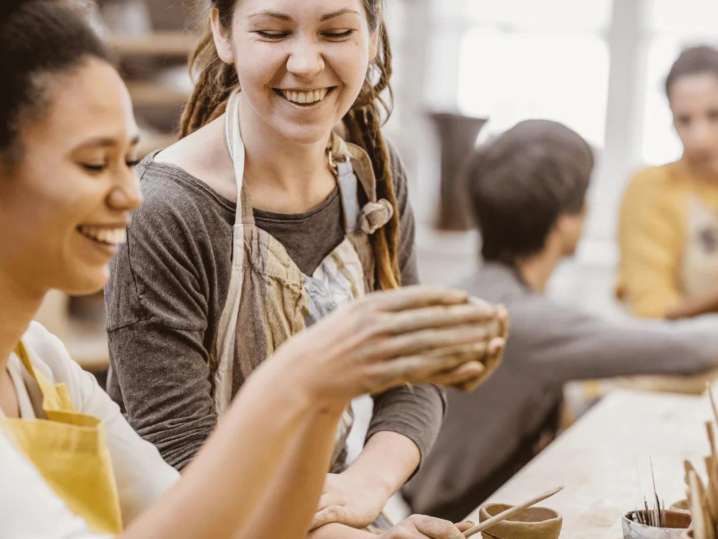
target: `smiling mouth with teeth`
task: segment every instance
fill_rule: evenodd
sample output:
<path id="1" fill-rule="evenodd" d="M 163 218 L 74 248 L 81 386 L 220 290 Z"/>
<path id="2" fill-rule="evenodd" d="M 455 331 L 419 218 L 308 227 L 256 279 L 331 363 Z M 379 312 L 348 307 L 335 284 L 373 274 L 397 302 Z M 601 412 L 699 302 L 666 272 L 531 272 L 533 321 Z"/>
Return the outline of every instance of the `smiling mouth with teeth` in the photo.
<path id="1" fill-rule="evenodd" d="M 122 227 L 111 228 L 82 225 L 77 228 L 77 229 L 80 234 L 89 239 L 98 243 L 109 246 L 117 246 L 126 243 L 126 228 Z"/>
<path id="2" fill-rule="evenodd" d="M 274 89 L 275 93 L 286 100 L 295 105 L 307 107 L 315 105 L 324 100 L 334 89 L 333 87 L 331 88 L 327 88 L 307 90 Z"/>

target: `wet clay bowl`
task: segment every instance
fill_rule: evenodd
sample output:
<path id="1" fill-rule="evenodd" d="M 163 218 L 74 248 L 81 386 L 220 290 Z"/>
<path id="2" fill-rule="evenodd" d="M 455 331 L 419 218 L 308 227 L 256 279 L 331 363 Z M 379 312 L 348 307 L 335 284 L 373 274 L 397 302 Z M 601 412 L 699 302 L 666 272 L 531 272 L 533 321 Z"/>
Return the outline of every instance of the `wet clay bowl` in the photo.
<path id="1" fill-rule="evenodd" d="M 647 526 L 634 521 L 630 516 L 635 512 L 630 512 L 623 516 L 622 521 L 623 535 L 624 539 L 684 539 L 687 529 L 690 525 L 691 521 L 690 515 L 682 511 L 677 511 L 669 510 L 664 512 L 664 527 Z"/>
<path id="2" fill-rule="evenodd" d="M 511 516 L 508 520 L 501 521 L 489 529 L 482 532 L 482 538 L 487 539 L 559 539 L 563 518 L 554 510 L 543 507 L 531 507 Z M 481 523 L 513 506 L 503 504 L 488 504 L 481 507 L 479 514 Z"/>
<path id="3" fill-rule="evenodd" d="M 690 514 L 689 503 L 687 499 L 682 499 L 672 504 L 669 509 L 674 511 L 683 512 Z"/>

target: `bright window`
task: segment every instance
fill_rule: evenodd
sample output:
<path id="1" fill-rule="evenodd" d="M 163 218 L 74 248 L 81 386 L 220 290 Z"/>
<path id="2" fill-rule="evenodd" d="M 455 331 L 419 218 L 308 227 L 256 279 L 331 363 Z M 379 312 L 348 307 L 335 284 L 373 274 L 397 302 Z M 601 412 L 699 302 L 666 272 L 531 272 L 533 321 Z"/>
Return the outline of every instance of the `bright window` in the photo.
<path id="1" fill-rule="evenodd" d="M 609 72 L 609 54 L 603 33 L 610 16 L 610 1 L 576 2 L 572 0 L 554 0 L 540 3 L 533 0 L 504 0 L 500 2 L 487 2 L 468 0 L 465 8 L 471 27 L 466 33 L 461 46 L 458 103 L 462 113 L 490 118 L 492 131 L 505 129 L 525 118 L 545 118 L 561 121 L 579 132 L 598 147 L 603 145 Z"/>

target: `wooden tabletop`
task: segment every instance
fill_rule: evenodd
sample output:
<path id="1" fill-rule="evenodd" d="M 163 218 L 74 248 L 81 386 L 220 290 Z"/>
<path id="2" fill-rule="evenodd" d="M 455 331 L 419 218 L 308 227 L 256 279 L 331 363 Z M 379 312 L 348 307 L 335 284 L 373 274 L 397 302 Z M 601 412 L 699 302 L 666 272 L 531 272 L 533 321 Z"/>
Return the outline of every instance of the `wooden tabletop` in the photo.
<path id="1" fill-rule="evenodd" d="M 619 539 L 622 535 L 620 519 L 623 514 L 635 508 L 652 494 L 649 458 L 653 463 L 658 492 L 667 505 L 685 497 L 683 482 L 683 459 L 690 458 L 697 466 L 709 450 L 703 422 L 711 417 L 708 398 L 702 397 L 622 391 L 615 391 L 607 396 L 492 496 L 487 502 L 519 503 L 558 485 L 565 485 L 564 490 L 543 504 L 556 510 L 563 516 L 562 539 Z M 478 521 L 478 509 L 468 518 Z"/>

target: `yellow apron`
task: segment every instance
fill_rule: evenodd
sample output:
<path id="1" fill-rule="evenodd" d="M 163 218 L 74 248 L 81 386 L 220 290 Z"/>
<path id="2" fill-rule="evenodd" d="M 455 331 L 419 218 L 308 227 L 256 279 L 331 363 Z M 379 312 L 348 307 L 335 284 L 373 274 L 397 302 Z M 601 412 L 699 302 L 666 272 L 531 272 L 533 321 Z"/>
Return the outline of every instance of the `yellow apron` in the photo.
<path id="1" fill-rule="evenodd" d="M 121 512 L 115 479 L 101 421 L 95 417 L 75 412 L 66 384 L 52 384 L 40 373 L 35 370 L 21 341 L 16 348 L 16 353 L 31 376 L 38 384 L 43 396 L 42 407 L 48 419 L 19 419 L 0 417 L 0 424 L 8 436 L 25 457 L 29 459 L 51 488 L 64 502 L 71 511 L 83 518 L 95 532 L 117 534 L 122 531 Z"/>

